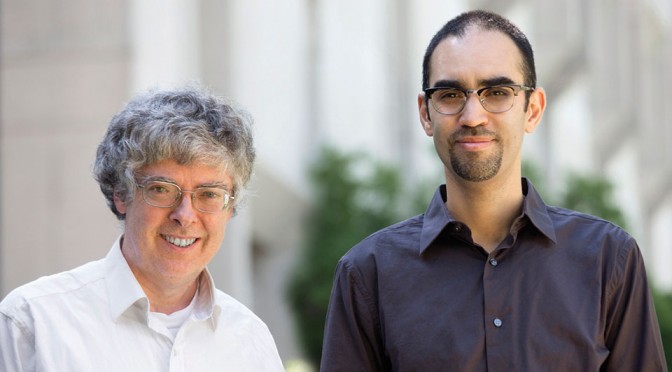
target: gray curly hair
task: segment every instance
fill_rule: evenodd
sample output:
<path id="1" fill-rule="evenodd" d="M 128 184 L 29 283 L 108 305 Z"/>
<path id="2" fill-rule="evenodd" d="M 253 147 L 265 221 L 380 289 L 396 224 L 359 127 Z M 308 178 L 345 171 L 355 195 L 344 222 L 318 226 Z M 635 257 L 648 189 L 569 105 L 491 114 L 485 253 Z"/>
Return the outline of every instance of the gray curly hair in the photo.
<path id="1" fill-rule="evenodd" d="M 126 216 L 117 210 L 114 203 L 114 195 L 126 201 L 132 200 L 136 186 L 136 171 L 142 167 L 170 158 L 183 166 L 197 163 L 223 168 L 233 178 L 234 211 L 239 203 L 252 172 L 255 155 L 251 128 L 252 119 L 249 113 L 227 100 L 215 96 L 198 86 L 172 90 L 154 90 L 135 96 L 123 109 L 111 119 L 106 134 L 98 147 L 94 167 L 94 177 L 99 184 L 109 207 L 119 220 L 124 220 Z"/>

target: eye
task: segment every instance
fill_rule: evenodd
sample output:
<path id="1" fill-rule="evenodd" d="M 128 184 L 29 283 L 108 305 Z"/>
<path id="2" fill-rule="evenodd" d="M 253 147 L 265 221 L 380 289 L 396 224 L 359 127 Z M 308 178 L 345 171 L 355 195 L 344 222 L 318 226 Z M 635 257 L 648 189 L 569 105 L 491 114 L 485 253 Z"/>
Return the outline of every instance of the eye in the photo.
<path id="1" fill-rule="evenodd" d="M 148 192 L 152 193 L 153 194 L 164 194 L 171 193 L 172 190 L 167 186 L 162 184 L 156 183 L 151 183 L 146 187 Z"/>
<path id="2" fill-rule="evenodd" d="M 150 204 L 161 206 L 167 206 L 179 198 L 180 192 L 177 186 L 172 184 L 158 181 L 151 181 L 143 187 L 143 193 L 145 200 L 150 202 Z"/>
<path id="3" fill-rule="evenodd" d="M 208 188 L 206 189 L 199 189 L 196 194 L 197 198 L 205 200 L 216 200 L 223 199 L 225 194 L 225 191 L 221 189 L 213 188 Z"/>
<path id="4" fill-rule="evenodd" d="M 482 95 L 487 98 L 489 97 L 494 98 L 505 98 L 510 96 L 513 94 L 513 90 L 509 87 L 491 87 L 483 91 Z"/>
<path id="5" fill-rule="evenodd" d="M 440 89 L 435 91 L 434 95 L 435 99 L 445 101 L 455 100 L 459 100 L 463 99 L 464 95 L 464 93 L 459 90 L 453 89 Z"/>

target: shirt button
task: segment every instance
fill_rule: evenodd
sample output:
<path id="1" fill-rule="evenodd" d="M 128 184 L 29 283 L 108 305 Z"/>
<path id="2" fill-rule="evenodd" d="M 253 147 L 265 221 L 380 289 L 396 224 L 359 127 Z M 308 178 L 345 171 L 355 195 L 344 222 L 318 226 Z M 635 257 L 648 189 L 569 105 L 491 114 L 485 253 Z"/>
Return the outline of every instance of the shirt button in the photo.
<path id="1" fill-rule="evenodd" d="M 457 232 L 458 233 L 462 231 L 462 225 L 458 223 L 459 224 L 455 224 L 453 228 L 454 232 Z"/>
<path id="2" fill-rule="evenodd" d="M 490 259 L 489 263 L 494 267 L 498 265 L 498 261 L 494 258 L 493 258 L 491 259 Z"/>
<path id="3" fill-rule="evenodd" d="M 498 328 L 502 326 L 502 324 L 503 324 L 501 319 L 497 318 L 496 318 L 493 320 L 493 324 Z"/>

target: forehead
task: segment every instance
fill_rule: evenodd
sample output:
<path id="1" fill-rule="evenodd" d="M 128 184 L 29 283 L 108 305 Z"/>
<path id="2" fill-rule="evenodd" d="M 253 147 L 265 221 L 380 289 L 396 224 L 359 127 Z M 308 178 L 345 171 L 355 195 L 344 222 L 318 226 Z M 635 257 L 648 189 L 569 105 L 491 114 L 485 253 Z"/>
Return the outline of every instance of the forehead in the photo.
<path id="1" fill-rule="evenodd" d="M 499 31 L 470 28 L 462 37 L 449 36 L 438 44 L 432 55 L 429 80 L 430 88 L 437 80 L 445 80 L 458 81 L 472 88 L 479 86 L 481 81 L 502 77 L 507 77 L 513 81 L 519 83 L 523 83 L 522 56 L 514 42 L 505 34 Z"/>
<path id="2" fill-rule="evenodd" d="M 200 184 L 201 183 L 231 183 L 231 178 L 225 168 L 221 166 L 214 166 L 204 163 L 180 164 L 173 160 L 163 160 L 158 162 L 142 167 L 139 172 L 142 176 L 152 178 L 159 178 L 176 182 L 179 184 L 184 183 Z"/>

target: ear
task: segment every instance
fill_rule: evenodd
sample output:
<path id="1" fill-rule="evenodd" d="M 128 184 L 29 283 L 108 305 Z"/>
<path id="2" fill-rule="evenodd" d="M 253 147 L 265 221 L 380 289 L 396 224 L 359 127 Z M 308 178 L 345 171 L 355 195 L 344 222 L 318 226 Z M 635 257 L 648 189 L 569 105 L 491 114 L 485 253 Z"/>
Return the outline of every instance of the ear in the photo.
<path id="1" fill-rule="evenodd" d="M 127 210 L 127 205 L 125 200 L 116 192 L 113 195 L 113 201 L 116 208 L 121 214 L 126 214 Z"/>
<path id="2" fill-rule="evenodd" d="M 527 133 L 531 133 L 535 130 L 542 118 L 546 105 L 546 95 L 544 89 L 540 87 L 538 87 L 531 93 L 526 114 L 525 131 Z"/>
<path id="3" fill-rule="evenodd" d="M 433 136 L 433 126 L 431 120 L 429 116 L 428 106 L 428 102 L 425 98 L 425 92 L 418 94 L 417 102 L 418 104 L 418 111 L 420 122 L 423 128 L 423 129 L 427 136 Z"/>

